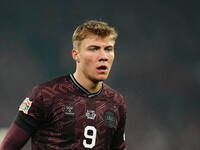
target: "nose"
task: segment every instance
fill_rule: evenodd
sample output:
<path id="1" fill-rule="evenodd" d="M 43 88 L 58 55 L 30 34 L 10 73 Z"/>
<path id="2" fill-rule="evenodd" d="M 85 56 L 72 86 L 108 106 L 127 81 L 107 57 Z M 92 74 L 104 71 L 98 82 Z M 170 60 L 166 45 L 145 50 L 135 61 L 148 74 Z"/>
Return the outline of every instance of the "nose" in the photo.
<path id="1" fill-rule="evenodd" d="M 99 61 L 108 61 L 108 57 L 107 53 L 103 50 L 101 50 L 99 56 Z"/>

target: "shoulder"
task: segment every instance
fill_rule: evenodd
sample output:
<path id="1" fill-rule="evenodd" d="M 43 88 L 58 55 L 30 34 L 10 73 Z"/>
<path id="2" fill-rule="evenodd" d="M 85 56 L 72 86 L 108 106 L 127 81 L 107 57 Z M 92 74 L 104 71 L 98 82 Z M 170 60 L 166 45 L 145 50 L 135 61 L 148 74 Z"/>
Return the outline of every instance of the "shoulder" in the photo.
<path id="1" fill-rule="evenodd" d="M 61 88 L 64 87 L 61 85 L 66 84 L 67 84 L 68 81 L 69 83 L 69 77 L 67 76 L 60 76 L 62 77 L 58 77 L 48 81 L 34 86 L 30 91 L 28 95 L 31 97 L 40 97 L 38 96 L 47 97 L 51 97 L 57 94 L 63 92 L 61 91 L 65 91 Z"/>
<path id="2" fill-rule="evenodd" d="M 103 85 L 104 87 L 103 94 L 107 97 L 111 99 L 115 102 L 119 104 L 120 105 L 124 105 L 125 104 L 125 100 L 122 94 L 118 92 L 112 88 L 108 85 L 104 83 Z"/>
<path id="3" fill-rule="evenodd" d="M 113 89 L 109 86 L 106 84 L 104 84 L 103 96 L 106 96 L 107 99 L 109 99 L 109 103 L 112 103 L 112 105 L 117 106 L 117 107 L 119 111 L 120 116 L 124 118 L 125 116 L 126 118 L 126 113 L 127 109 L 125 100 L 122 94 Z"/>
<path id="4" fill-rule="evenodd" d="M 38 85 L 40 88 L 44 88 L 47 87 L 52 88 L 56 86 L 65 82 L 66 80 L 67 82 L 69 77 L 67 76 L 60 76 L 62 77 L 58 77 L 48 81 L 40 84 Z"/>

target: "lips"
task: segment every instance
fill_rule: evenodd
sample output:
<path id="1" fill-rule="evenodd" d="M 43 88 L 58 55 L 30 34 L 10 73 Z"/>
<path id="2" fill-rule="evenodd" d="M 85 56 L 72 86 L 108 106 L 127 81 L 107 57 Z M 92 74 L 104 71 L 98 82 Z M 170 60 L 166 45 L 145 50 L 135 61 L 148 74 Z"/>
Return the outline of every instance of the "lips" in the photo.
<path id="1" fill-rule="evenodd" d="M 106 70 L 107 70 L 108 67 L 104 65 L 102 65 L 96 68 L 99 70 L 103 70 L 101 71 Z"/>

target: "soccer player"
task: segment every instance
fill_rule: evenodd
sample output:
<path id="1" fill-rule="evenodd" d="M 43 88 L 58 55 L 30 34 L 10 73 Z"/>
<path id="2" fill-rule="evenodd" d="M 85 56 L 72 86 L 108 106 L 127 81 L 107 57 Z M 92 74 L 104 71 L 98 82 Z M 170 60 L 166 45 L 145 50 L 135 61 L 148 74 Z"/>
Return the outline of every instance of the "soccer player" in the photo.
<path id="1" fill-rule="evenodd" d="M 76 63 L 76 68 L 75 73 L 60 77 L 45 83 L 35 86 L 29 93 L 19 107 L 19 111 L 16 119 L 11 125 L 1 145 L 0 150 L 20 150 L 31 136 L 32 142 L 32 150 L 83 150 L 87 149 L 98 150 L 125 150 L 125 141 L 124 137 L 126 117 L 126 107 L 124 99 L 121 94 L 115 91 L 103 82 L 108 77 L 114 58 L 114 47 L 117 34 L 114 28 L 110 27 L 107 23 L 100 21 L 90 20 L 77 27 L 72 38 L 73 45 L 72 56 Z"/>

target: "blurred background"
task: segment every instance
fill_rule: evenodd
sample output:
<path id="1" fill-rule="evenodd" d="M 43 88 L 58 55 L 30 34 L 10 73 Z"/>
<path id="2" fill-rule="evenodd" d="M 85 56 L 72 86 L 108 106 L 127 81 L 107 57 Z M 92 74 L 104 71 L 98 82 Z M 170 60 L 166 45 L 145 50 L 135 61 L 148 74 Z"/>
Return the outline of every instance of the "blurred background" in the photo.
<path id="1" fill-rule="evenodd" d="M 80 24 L 87 20 L 94 19 L 105 21 L 116 28 L 119 34 L 115 49 L 116 57 L 109 79 L 105 82 L 125 96 L 128 110 L 127 119 L 126 136 L 127 150 L 199 150 L 200 148 L 200 81 L 200 13 L 198 1 L 180 1 L 176 0 L 170 1 L 152 1 L 144 0 L 140 1 L 132 0 L 129 1 L 103 0 L 96 1 L 92 0 L 84 0 L 34 1 L 20 0 L 16 1 L 0 0 L 0 108 L 0 142 L 6 132 L 6 130 L 15 118 L 18 107 L 29 90 L 35 85 L 75 71 L 75 64 L 71 57 L 71 50 L 72 48 L 71 39 L 74 29 Z M 30 149 L 30 142 L 22 149 L 25 150 Z"/>

